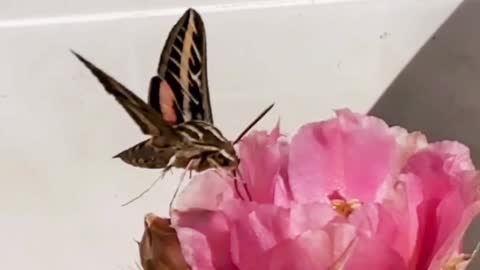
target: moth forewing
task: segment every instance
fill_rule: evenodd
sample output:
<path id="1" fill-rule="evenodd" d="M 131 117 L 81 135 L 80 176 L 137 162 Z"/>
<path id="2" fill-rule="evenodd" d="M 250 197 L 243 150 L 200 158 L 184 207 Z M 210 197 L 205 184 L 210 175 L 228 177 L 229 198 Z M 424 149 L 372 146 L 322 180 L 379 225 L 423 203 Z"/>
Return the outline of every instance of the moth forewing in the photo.
<path id="1" fill-rule="evenodd" d="M 127 112 L 145 134 L 152 135 L 161 135 L 168 136 L 174 140 L 176 137 L 175 133 L 171 127 L 166 124 L 161 115 L 155 111 L 141 99 L 128 89 L 108 74 L 77 53 L 72 50 L 71 52 L 87 67 L 103 86 L 107 93 L 113 95 L 117 101 Z"/>
<path id="2" fill-rule="evenodd" d="M 149 94 L 149 104 L 158 111 L 175 124 L 188 122 L 192 120 L 201 120 L 213 124 L 208 84 L 207 67 L 206 34 L 204 24 L 200 14 L 192 9 L 188 9 L 172 28 L 168 36 L 161 54 L 156 76 L 151 80 Z"/>

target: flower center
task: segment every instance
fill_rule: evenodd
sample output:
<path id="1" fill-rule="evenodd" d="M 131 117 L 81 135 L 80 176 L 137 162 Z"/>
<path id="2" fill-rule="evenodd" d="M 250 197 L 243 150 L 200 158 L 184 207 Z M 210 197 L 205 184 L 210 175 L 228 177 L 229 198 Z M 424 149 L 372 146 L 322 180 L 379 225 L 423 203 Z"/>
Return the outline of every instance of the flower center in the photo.
<path id="1" fill-rule="evenodd" d="M 355 199 L 354 199 L 347 201 L 344 199 L 332 199 L 331 202 L 332 208 L 336 211 L 341 215 L 345 217 L 349 217 L 349 215 L 353 213 L 353 211 L 359 208 L 362 204 L 359 200 Z"/>

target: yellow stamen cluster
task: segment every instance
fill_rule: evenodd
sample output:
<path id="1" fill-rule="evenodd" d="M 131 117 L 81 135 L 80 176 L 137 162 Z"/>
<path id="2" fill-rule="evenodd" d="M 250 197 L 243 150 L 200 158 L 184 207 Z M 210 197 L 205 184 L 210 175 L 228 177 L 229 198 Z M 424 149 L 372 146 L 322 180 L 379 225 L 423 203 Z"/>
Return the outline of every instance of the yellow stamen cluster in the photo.
<path id="1" fill-rule="evenodd" d="M 469 262 L 472 258 L 472 255 L 470 254 L 461 254 L 451 259 L 443 266 L 441 270 L 456 270 L 465 269 L 466 265 L 465 264 Z"/>
<path id="2" fill-rule="evenodd" d="M 355 210 L 361 207 L 362 203 L 359 200 L 355 199 L 347 201 L 342 199 L 333 199 L 332 201 L 331 199 L 332 208 L 336 211 L 341 215 L 345 217 L 349 217 L 353 212 Z"/>

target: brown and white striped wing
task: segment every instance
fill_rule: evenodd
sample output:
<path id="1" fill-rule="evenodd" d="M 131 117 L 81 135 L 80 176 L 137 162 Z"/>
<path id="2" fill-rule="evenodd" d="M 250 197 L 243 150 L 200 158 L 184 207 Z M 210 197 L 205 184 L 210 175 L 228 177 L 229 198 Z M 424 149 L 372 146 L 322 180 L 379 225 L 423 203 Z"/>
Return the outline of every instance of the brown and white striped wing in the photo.
<path id="1" fill-rule="evenodd" d="M 193 120 L 201 120 L 213 124 L 213 120 L 208 86 L 207 67 L 206 36 L 204 24 L 199 13 L 193 9 L 188 9 L 173 27 L 168 37 L 162 52 L 156 76 L 151 79 L 149 93 L 149 103 L 156 111 L 161 113 L 165 121 L 171 125 L 175 125 Z"/>
<path id="2" fill-rule="evenodd" d="M 126 163 L 136 167 L 147 168 L 154 169 L 165 168 L 170 160 L 177 150 L 175 146 L 169 145 L 155 145 L 155 139 L 148 139 L 137 144 L 125 150 L 114 156 L 114 158 L 119 158 Z"/>
<path id="3" fill-rule="evenodd" d="M 165 136 L 175 140 L 176 134 L 172 128 L 164 121 L 160 114 L 120 83 L 77 53 L 72 52 L 92 73 L 99 81 L 103 85 L 105 90 L 110 94 L 114 96 L 119 103 L 127 112 L 138 125 L 144 134 L 156 136 Z"/>

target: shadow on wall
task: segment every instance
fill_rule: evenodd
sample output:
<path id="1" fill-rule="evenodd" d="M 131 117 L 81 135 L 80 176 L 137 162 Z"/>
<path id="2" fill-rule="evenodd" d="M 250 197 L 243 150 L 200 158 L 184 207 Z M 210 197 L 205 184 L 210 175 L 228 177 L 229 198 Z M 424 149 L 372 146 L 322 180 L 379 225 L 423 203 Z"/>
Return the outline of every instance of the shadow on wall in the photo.
<path id="1" fill-rule="evenodd" d="M 386 120 L 389 125 L 400 125 L 410 130 L 422 130 L 431 141 L 445 139 L 456 139 L 466 144 L 472 149 L 472 156 L 476 165 L 480 167 L 480 28 L 475 26 L 480 26 L 480 0 L 465 0 L 450 17 L 429 40 L 393 82 L 371 110 L 370 114 L 381 117 Z M 465 241 L 465 245 L 468 251 L 472 250 L 480 238 L 480 219 L 477 219 L 467 234 Z M 480 259 L 478 255 L 474 262 L 470 265 L 469 269 L 480 269 Z"/>

